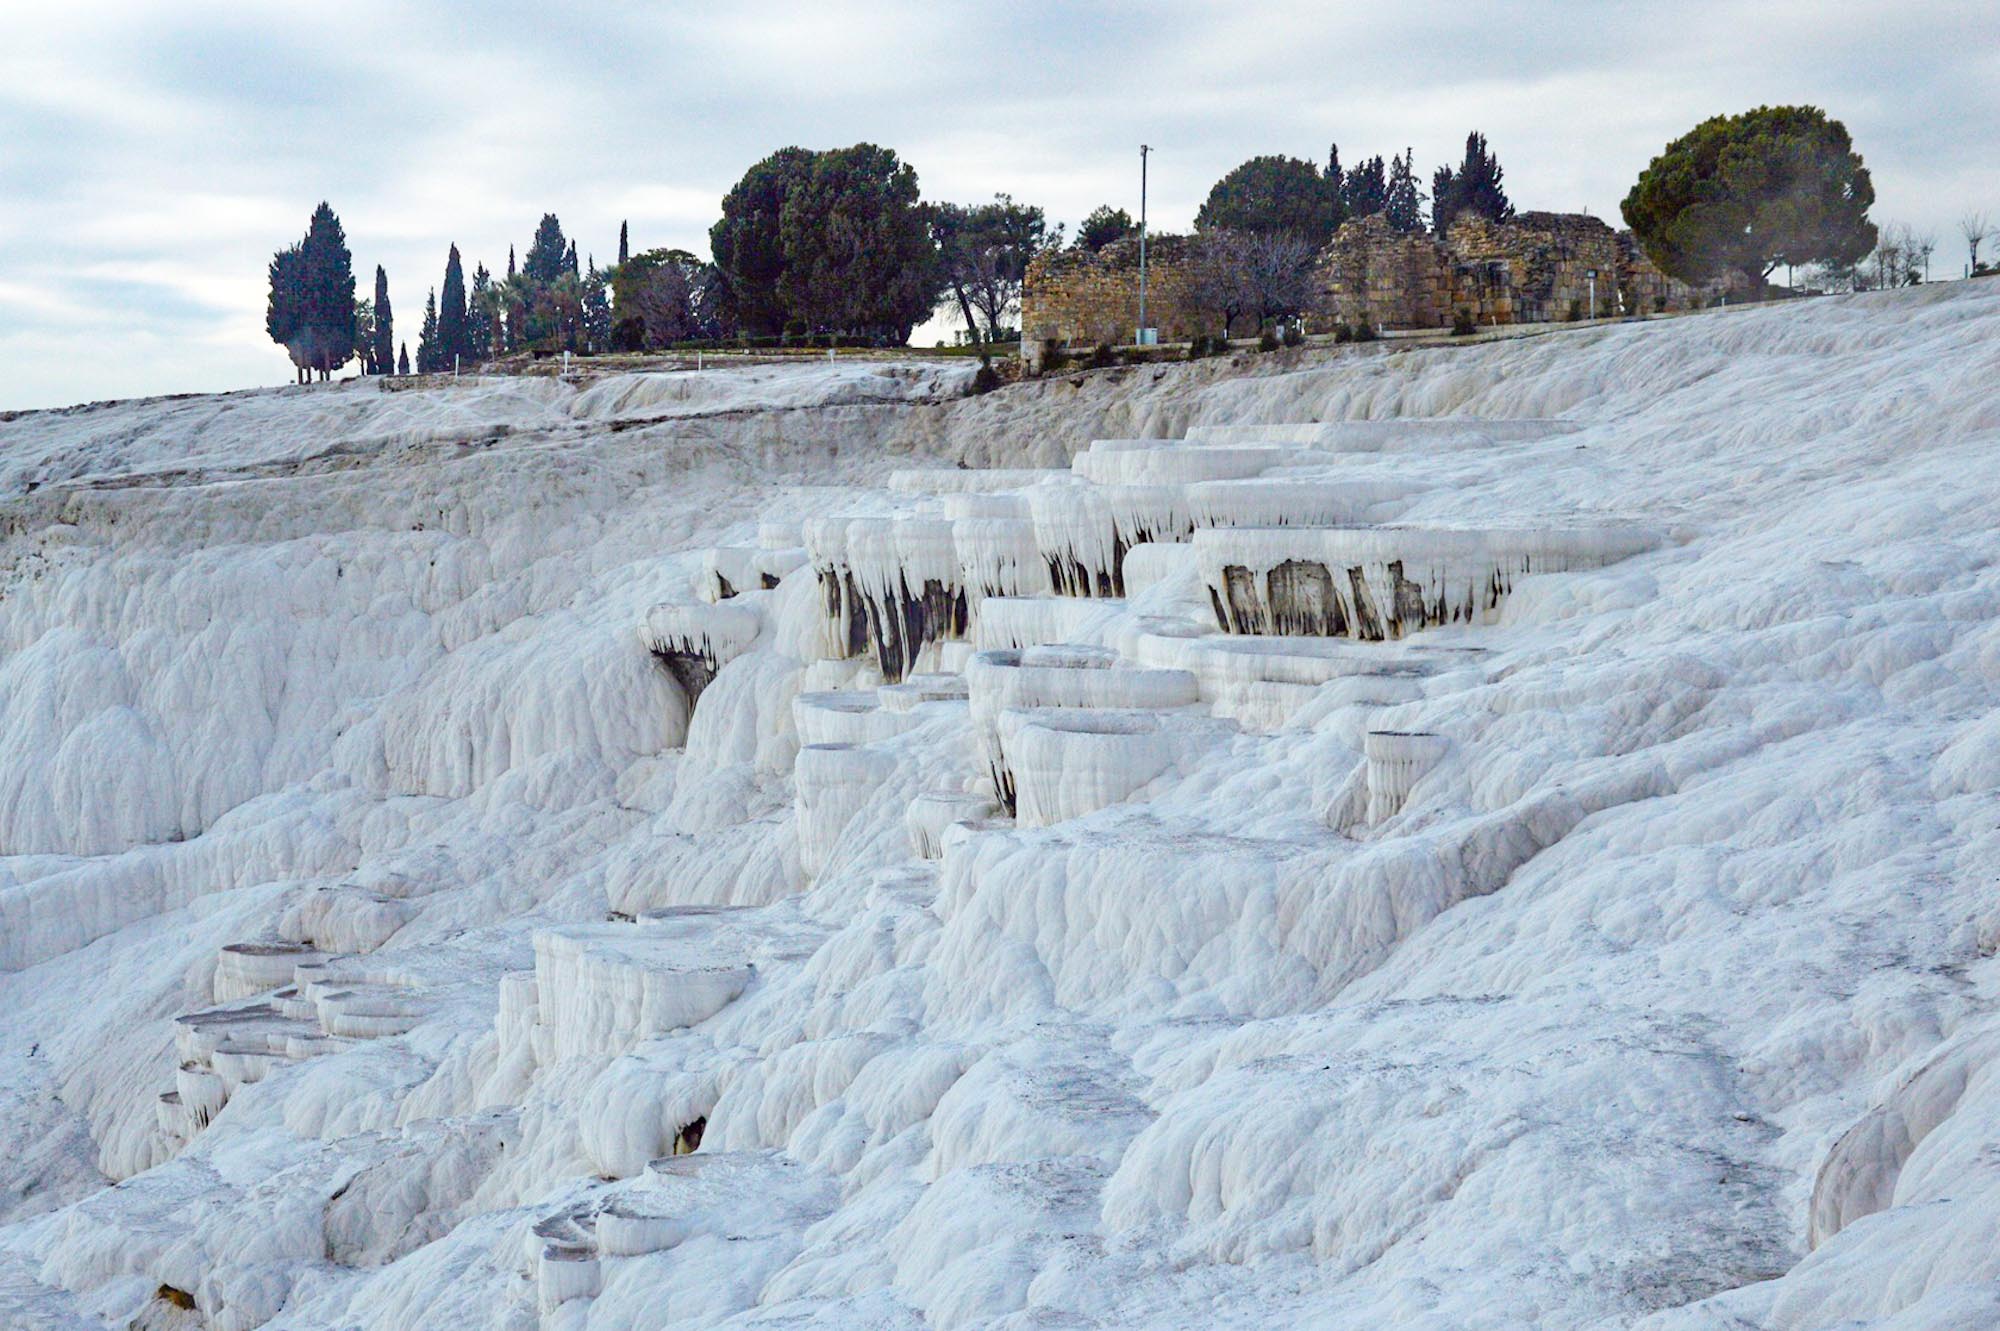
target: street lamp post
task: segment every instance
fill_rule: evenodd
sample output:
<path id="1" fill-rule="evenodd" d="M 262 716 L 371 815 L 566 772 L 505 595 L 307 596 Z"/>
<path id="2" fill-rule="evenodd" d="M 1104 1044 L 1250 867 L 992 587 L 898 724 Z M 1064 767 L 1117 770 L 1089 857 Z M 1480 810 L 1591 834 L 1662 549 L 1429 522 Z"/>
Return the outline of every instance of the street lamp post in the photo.
<path id="1" fill-rule="evenodd" d="M 1149 145 L 1141 145 L 1142 172 L 1142 189 L 1139 246 L 1139 312 L 1138 327 L 1135 333 L 1135 344 L 1144 344 L 1145 331 L 1148 326 L 1146 309 L 1147 299 L 1147 228 L 1146 224 L 1147 182 L 1147 163 L 1150 150 Z"/>

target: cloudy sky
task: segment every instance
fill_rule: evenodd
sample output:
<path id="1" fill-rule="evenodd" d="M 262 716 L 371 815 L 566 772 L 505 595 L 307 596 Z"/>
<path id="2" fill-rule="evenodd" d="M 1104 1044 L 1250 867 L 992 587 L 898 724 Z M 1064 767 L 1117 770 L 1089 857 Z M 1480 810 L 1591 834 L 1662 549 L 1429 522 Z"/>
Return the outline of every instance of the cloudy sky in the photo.
<path id="1" fill-rule="evenodd" d="M 1424 178 L 1478 127 L 1490 137 L 1517 205 L 1616 216 L 1618 202 L 1650 155 L 1703 117 L 1765 103 L 1814 102 L 1845 121 L 1876 177 L 1878 220 L 1904 219 L 1938 235 L 1937 276 L 1963 269 L 1959 217 L 1978 208 L 2000 216 L 2000 13 L 1992 0 L 1623 0 L 1263 3 L 832 3 L 514 3 L 83 3 L 8 6 L 0 77 L 0 409 L 287 382 L 291 370 L 262 332 L 265 264 L 324 197 L 341 213 L 365 291 L 377 262 L 388 268 L 399 336 L 413 342 L 426 288 L 440 280 L 448 243 L 499 270 L 546 210 L 602 261 L 615 256 L 619 220 L 629 218 L 634 249 L 670 244 L 703 252 L 719 198 L 748 164 L 781 145 L 889 144 L 918 169 L 927 198 L 974 201 L 1004 190 L 1072 224 L 1099 201 L 1137 208 L 1139 143 L 1152 144 L 1151 215 L 1156 228 L 1185 228 L 1213 180 L 1246 156 L 1277 151 L 1319 160 L 1336 140 L 1345 161 L 1413 146 Z"/>

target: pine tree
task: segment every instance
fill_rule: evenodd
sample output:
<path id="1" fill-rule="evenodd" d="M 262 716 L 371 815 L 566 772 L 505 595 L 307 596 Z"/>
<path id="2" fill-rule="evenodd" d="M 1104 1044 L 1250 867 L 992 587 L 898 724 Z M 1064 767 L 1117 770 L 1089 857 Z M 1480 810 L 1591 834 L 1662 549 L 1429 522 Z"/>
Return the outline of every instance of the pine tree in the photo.
<path id="1" fill-rule="evenodd" d="M 522 263 L 522 273 L 532 282 L 543 284 L 553 282 L 565 270 L 568 254 L 568 246 L 558 219 L 553 213 L 544 215 L 537 227 L 533 241 Z"/>
<path id="2" fill-rule="evenodd" d="M 621 220 L 620 234 L 619 238 L 618 265 L 622 268 L 629 260 L 628 223 Z"/>
<path id="3" fill-rule="evenodd" d="M 1416 182 L 1412 166 L 1413 150 L 1406 149 L 1405 153 L 1394 157 L 1389 172 L 1383 210 L 1390 227 L 1398 233 L 1411 234 L 1425 230 L 1423 214 L 1424 197 Z"/>
<path id="4" fill-rule="evenodd" d="M 411 366 L 407 343 L 403 342 L 401 349 L 398 364 L 398 374 L 408 376 L 411 372 Z"/>
<path id="5" fill-rule="evenodd" d="M 437 330 L 439 369 L 450 370 L 462 359 L 472 359 L 473 352 L 467 333 L 467 315 L 465 286 L 461 257 L 454 243 L 449 250 L 438 314 Z"/>
<path id="6" fill-rule="evenodd" d="M 378 264 L 375 279 L 374 309 L 375 315 L 375 332 L 372 356 L 379 373 L 391 373 L 394 365 L 394 343 L 392 329 L 392 310 L 385 270 Z"/>
<path id="7" fill-rule="evenodd" d="M 417 360 L 417 371 L 423 374 L 435 373 L 446 367 L 440 364 L 441 349 L 436 289 L 432 288 L 428 293 L 421 329 Z"/>

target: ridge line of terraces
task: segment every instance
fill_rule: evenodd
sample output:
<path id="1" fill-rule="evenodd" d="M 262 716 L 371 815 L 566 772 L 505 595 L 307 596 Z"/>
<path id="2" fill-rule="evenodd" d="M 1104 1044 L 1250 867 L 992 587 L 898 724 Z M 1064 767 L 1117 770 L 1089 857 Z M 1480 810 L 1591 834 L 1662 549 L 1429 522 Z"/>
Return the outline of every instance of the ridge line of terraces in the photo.
<path id="1" fill-rule="evenodd" d="M 903 469 L 891 475 L 891 509 L 760 525 L 757 561 L 712 550 L 703 560 L 698 602 L 656 607 L 642 632 L 693 702 L 730 660 L 765 647 L 795 658 L 823 683 L 789 700 L 800 867 L 809 882 L 833 865 L 842 836 L 870 800 L 902 798 L 912 850 L 922 857 L 941 853 L 955 826 L 1008 817 L 1030 826 L 1063 821 L 1127 799 L 1228 728 L 1281 729 L 1320 699 L 1381 709 L 1419 701 L 1483 675 L 1483 648 L 1458 640 L 1409 641 L 1421 631 L 1491 625 L 1521 577 L 1598 568 L 1660 545 L 1659 530 L 1615 521 L 1489 526 L 1401 522 L 1412 501 L 1437 484 L 1418 468 L 1352 470 L 1346 455 L 1502 452 L 1558 439 L 1582 427 L 1570 421 L 1443 418 L 1194 427 L 1184 439 L 1097 439 L 1064 470 Z M 984 770 L 967 773 L 962 788 L 909 792 L 897 783 L 903 740 L 933 705 L 963 709 Z M 1381 793 L 1362 809 L 1370 825 L 1393 815 L 1421 775 L 1431 741 L 1386 738 L 1368 744 Z M 791 577 L 812 578 L 818 627 L 809 635 L 782 628 L 773 600 Z M 1138 612 L 1129 598 L 1142 597 L 1166 613 Z M 849 662 L 845 673 L 818 671 L 817 662 Z M 1399 743 L 1416 757 L 1389 759 Z M 736 590 L 753 573 L 764 586 Z"/>

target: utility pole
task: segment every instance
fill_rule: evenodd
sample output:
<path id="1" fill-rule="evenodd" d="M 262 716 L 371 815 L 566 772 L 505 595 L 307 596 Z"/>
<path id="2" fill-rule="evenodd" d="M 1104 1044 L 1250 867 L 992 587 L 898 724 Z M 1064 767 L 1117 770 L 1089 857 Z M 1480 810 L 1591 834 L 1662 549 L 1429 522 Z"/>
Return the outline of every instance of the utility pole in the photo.
<path id="1" fill-rule="evenodd" d="M 1139 312 L 1138 329 L 1135 333 L 1135 344 L 1143 344 L 1145 340 L 1145 330 L 1148 326 L 1146 309 L 1147 293 L 1147 228 L 1146 224 L 1147 184 L 1147 165 L 1150 149 L 1148 145 L 1141 145 L 1142 172 L 1142 190 L 1139 247 Z"/>

